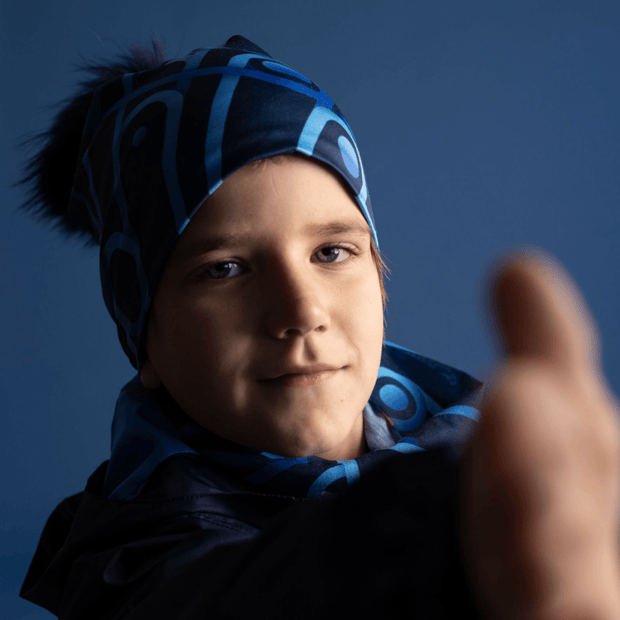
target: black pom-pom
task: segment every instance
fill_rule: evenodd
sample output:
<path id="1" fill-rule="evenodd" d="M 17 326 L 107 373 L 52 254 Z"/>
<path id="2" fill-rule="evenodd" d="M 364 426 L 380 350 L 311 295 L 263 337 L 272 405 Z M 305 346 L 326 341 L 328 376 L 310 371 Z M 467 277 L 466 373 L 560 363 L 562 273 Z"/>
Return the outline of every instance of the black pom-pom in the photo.
<path id="1" fill-rule="evenodd" d="M 53 222 L 53 229 L 60 231 L 64 238 L 76 236 L 84 241 L 84 248 L 98 245 L 97 238 L 87 223 L 69 215 L 68 209 L 75 170 L 84 126 L 94 91 L 100 86 L 124 74 L 154 69 L 166 62 L 165 45 L 153 35 L 152 39 L 153 51 L 136 42 L 129 46 L 129 52 L 122 53 L 115 59 L 74 65 L 76 71 L 86 71 L 97 76 L 80 81 L 75 94 L 58 103 L 51 105 L 47 109 L 60 108 L 49 129 L 28 137 L 19 143 L 19 148 L 36 143 L 36 152 L 23 167 L 23 175 L 12 187 L 27 186 L 28 198 L 16 209 L 29 212 L 39 221 Z"/>

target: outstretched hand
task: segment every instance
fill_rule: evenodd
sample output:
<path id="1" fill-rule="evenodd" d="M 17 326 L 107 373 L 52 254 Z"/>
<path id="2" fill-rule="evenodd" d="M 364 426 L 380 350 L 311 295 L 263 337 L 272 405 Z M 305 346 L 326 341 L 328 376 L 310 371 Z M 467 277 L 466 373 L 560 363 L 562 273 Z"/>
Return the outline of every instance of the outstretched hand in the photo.
<path id="1" fill-rule="evenodd" d="M 576 284 L 555 258 L 538 248 L 523 248 L 504 258 L 495 268 L 489 282 L 487 298 L 500 355 L 490 377 L 481 409 L 481 421 L 461 459 L 461 544 L 473 590 L 483 613 L 491 620 L 620 620 L 620 568 L 618 542 L 618 517 L 620 482 L 620 433 L 618 401 L 608 387 L 601 368 L 601 348 L 597 327 Z"/>

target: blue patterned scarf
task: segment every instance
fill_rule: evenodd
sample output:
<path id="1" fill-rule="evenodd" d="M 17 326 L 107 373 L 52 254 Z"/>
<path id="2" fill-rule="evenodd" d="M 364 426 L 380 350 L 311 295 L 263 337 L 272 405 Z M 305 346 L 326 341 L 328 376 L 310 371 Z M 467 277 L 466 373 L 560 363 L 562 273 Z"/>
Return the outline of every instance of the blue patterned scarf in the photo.
<path id="1" fill-rule="evenodd" d="M 364 411 L 364 430 L 369 452 L 355 459 L 333 461 L 314 456 L 299 458 L 284 457 L 237 444 L 216 435 L 200 426 L 184 413 L 164 388 L 145 394 L 138 374 L 123 388 L 117 402 L 112 429 L 112 448 L 103 491 L 104 496 L 120 500 L 131 500 L 139 495 L 158 464 L 173 454 L 198 454 L 207 459 L 210 465 L 226 475 L 268 492 L 314 498 L 341 491 L 380 463 L 399 453 L 408 453 L 435 448 L 459 446 L 469 439 L 479 418 L 478 408 L 484 385 L 463 372 L 386 341 L 384 345 L 377 381 Z M 452 457 L 459 458 L 455 450 Z"/>

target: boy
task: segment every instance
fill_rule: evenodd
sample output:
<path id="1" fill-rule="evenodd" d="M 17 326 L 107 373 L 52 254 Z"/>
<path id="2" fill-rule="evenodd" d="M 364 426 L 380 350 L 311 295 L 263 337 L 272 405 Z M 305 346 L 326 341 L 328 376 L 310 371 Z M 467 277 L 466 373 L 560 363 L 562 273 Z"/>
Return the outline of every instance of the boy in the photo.
<path id="1" fill-rule="evenodd" d="M 88 233 L 100 247 L 102 288 L 122 346 L 139 374 L 122 389 L 114 416 L 111 457 L 90 477 L 85 491 L 65 500 L 49 518 L 21 594 L 64 618 L 316 617 L 398 617 L 405 608 L 414 618 L 472 616 L 493 605 L 493 596 L 478 582 L 481 608 L 477 611 L 460 563 L 454 520 L 454 448 L 464 445 L 474 430 L 483 385 L 468 375 L 383 340 L 384 296 L 378 240 L 360 156 L 348 123 L 328 96 L 307 78 L 276 61 L 248 40 L 236 35 L 219 48 L 195 50 L 180 60 L 109 69 L 93 95 L 92 87 L 59 118 L 57 136 L 81 126 L 76 169 L 66 213 L 55 187 L 44 196 L 49 214 L 60 216 L 66 229 Z M 465 470 L 465 534 L 473 577 L 490 574 L 476 560 L 479 472 L 472 463 L 489 458 L 480 441 L 472 442 Z M 67 139 L 50 144 L 49 154 Z"/>

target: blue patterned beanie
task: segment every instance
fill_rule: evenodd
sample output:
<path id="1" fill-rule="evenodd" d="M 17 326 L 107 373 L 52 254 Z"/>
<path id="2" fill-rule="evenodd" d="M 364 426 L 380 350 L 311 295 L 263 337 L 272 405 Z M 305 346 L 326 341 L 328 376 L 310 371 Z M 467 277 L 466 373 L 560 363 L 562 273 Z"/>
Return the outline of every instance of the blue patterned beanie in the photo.
<path id="1" fill-rule="evenodd" d="M 178 238 L 204 201 L 234 172 L 254 160 L 297 151 L 329 166 L 349 188 L 370 227 L 377 249 L 379 245 L 363 166 L 353 133 L 342 113 L 328 95 L 313 82 L 277 60 L 242 36 L 233 36 L 221 47 L 196 49 L 184 57 L 170 60 L 155 69 L 124 74 L 100 86 L 94 93 L 83 132 L 68 212 L 75 217 L 88 213 L 86 224 L 100 245 L 100 274 L 105 304 L 117 326 L 120 342 L 132 365 L 139 371 L 146 357 L 146 335 L 149 309 L 167 260 Z"/>

